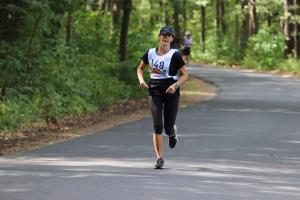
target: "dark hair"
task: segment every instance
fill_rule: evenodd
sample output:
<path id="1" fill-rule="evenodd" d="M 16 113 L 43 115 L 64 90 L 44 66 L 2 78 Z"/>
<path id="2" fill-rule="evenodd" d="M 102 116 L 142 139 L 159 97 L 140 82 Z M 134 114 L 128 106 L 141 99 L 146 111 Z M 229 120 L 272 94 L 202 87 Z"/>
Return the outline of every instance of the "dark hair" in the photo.
<path id="1" fill-rule="evenodd" d="M 173 41 L 172 41 L 170 46 L 172 47 L 170 48 L 176 49 L 180 49 L 180 47 L 181 39 L 179 37 L 175 36 L 173 36 Z"/>

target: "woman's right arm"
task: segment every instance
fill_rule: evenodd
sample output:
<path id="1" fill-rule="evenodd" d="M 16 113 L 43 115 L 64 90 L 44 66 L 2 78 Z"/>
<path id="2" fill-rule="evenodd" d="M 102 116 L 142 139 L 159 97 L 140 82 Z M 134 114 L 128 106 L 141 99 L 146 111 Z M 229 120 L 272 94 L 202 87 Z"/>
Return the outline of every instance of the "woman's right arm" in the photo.
<path id="1" fill-rule="evenodd" d="M 139 80 L 139 87 L 144 88 L 149 88 L 147 84 L 144 79 L 143 74 L 144 69 L 146 65 L 143 61 L 141 61 L 137 69 L 137 76 Z"/>

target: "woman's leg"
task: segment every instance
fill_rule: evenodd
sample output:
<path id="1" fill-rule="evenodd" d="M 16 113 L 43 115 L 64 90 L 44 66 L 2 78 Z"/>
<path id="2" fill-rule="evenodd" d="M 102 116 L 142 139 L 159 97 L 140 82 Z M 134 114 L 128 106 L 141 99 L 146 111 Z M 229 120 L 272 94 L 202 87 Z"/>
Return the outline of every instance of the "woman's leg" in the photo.
<path id="1" fill-rule="evenodd" d="M 176 119 L 178 109 L 179 101 L 179 96 L 177 95 L 166 95 L 164 107 L 164 125 L 165 131 L 168 136 L 172 135 L 174 131 L 174 127 Z"/>
<path id="2" fill-rule="evenodd" d="M 149 100 L 150 108 L 153 120 L 154 129 L 153 138 L 154 151 L 157 158 L 158 159 L 163 157 L 163 138 L 162 133 L 163 129 L 162 114 L 163 104 L 160 96 L 149 96 Z"/>
<path id="3" fill-rule="evenodd" d="M 157 159 L 162 158 L 163 156 L 164 149 L 162 148 L 164 148 L 163 143 L 163 138 L 162 134 L 159 134 L 153 133 L 153 140 L 154 150 L 156 158 Z"/>

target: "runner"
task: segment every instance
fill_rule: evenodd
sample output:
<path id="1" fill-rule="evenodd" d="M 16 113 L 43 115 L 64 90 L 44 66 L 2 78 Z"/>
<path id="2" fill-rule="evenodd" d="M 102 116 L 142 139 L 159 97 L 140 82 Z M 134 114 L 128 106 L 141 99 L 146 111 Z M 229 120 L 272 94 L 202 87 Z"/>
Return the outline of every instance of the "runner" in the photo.
<path id="1" fill-rule="evenodd" d="M 189 64 L 189 57 L 191 52 L 191 48 L 193 44 L 193 41 L 191 35 L 189 31 L 187 31 L 186 30 L 185 35 L 182 41 L 183 50 L 182 51 L 182 56 L 184 60 L 187 65 Z"/>
<path id="2" fill-rule="evenodd" d="M 178 140 L 177 135 L 177 128 L 175 124 L 178 109 L 180 92 L 178 87 L 181 85 L 188 79 L 188 72 L 184 62 L 180 54 L 177 49 L 171 49 L 170 45 L 174 38 L 174 31 L 169 27 L 166 26 L 160 29 L 159 38 L 160 42 L 159 47 L 150 49 L 142 56 L 141 61 L 137 69 L 137 74 L 139 81 L 139 86 L 144 89 L 147 88 L 149 92 L 149 104 L 152 115 L 154 127 L 153 140 L 154 150 L 156 157 L 156 161 L 155 168 L 159 169 L 164 166 L 163 151 L 163 137 L 162 133 L 164 128 L 169 140 L 169 144 L 170 148 L 174 148 L 176 145 Z M 150 79 L 149 84 L 146 83 L 143 76 L 143 72 L 146 65 L 150 65 Z"/>

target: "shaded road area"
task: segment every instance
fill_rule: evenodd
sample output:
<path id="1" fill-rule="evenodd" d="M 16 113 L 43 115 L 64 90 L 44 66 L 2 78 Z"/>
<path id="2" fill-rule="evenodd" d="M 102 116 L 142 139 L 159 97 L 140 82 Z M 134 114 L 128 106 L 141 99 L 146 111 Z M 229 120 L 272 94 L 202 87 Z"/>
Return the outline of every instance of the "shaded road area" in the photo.
<path id="1" fill-rule="evenodd" d="M 220 94 L 212 100 L 194 105 L 180 110 L 178 116 L 179 142 L 175 149 L 169 150 L 165 139 L 165 156 L 166 168 L 161 170 L 152 169 L 155 162 L 151 140 L 152 120 L 147 118 L 90 135 L 13 156 L 0 157 L 0 200 L 116 200 L 120 199 L 141 200 L 180 200 L 184 199 L 195 200 L 243 200 L 300 200 L 300 81 L 282 78 L 271 75 L 224 69 L 208 68 L 201 66 L 190 66 L 190 73 L 195 76 L 201 77 L 216 84 L 220 89 Z"/>

